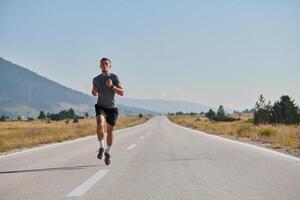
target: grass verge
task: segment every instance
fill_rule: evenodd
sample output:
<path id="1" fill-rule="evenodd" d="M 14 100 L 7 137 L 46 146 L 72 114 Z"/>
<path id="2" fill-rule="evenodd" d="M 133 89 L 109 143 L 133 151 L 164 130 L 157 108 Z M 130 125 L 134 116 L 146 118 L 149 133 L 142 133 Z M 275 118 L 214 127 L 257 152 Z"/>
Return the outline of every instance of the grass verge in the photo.
<path id="1" fill-rule="evenodd" d="M 51 143 L 56 142 L 60 142 L 85 136 L 92 135 L 96 135 L 96 118 L 94 117 L 92 118 L 84 119 L 80 119 L 77 123 L 73 123 L 73 120 L 55 121 L 40 120 L 28 121 L 12 121 L 0 122 L 0 152 L 5 152 L 17 149 L 34 147 L 43 144 Z M 145 116 L 141 118 L 137 116 L 119 116 L 115 129 L 116 130 L 120 129 L 134 126 L 145 122 L 152 117 L 148 116 Z"/>
<path id="2" fill-rule="evenodd" d="M 233 139 L 240 140 L 261 146 L 273 149 L 299 157 L 300 157 L 300 125 L 269 125 L 257 126 L 250 122 L 252 115 L 247 115 L 241 116 L 241 121 L 227 122 L 221 122 L 209 121 L 207 118 L 200 115 L 168 115 L 169 119 L 173 122 L 183 126 L 206 132 L 212 134 L 219 135 Z"/>

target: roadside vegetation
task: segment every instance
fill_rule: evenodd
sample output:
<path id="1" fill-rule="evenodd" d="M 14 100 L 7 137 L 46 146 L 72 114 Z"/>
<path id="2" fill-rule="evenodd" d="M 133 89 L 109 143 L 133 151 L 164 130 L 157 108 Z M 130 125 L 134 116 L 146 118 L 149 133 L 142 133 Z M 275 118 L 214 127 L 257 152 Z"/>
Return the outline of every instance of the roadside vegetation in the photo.
<path id="1" fill-rule="evenodd" d="M 77 116 L 74 111 L 72 109 L 63 111 L 56 114 L 51 113 L 45 114 L 42 110 L 37 119 L 29 118 L 25 120 L 18 119 L 14 120 L 10 120 L 6 117 L 3 117 L 4 120 L 0 121 L 0 152 L 4 152 L 22 148 L 26 148 L 54 142 L 58 142 L 90 135 L 96 135 L 96 117 L 89 117 L 87 113 L 83 116 Z M 146 122 L 152 116 L 144 116 L 141 114 L 139 115 L 119 116 L 115 130 L 133 126 Z"/>
<path id="2" fill-rule="evenodd" d="M 195 129 L 209 133 L 256 144 L 288 153 L 300 157 L 300 113 L 299 108 L 289 96 L 284 95 L 277 101 L 273 104 L 270 102 L 266 102 L 266 99 L 261 95 L 255 105 L 254 109 L 249 110 L 242 112 L 236 112 L 233 114 L 226 114 L 222 106 L 220 106 L 217 112 L 210 110 L 206 113 L 184 113 L 180 112 L 174 113 L 169 113 L 168 117 L 172 121 L 180 125 Z"/>

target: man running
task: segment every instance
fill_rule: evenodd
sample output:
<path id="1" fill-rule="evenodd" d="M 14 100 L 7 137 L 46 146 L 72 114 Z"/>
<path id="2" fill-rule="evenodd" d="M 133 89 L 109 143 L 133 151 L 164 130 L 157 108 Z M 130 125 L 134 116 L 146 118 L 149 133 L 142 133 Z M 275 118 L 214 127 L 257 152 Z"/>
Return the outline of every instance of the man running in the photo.
<path id="1" fill-rule="evenodd" d="M 117 75 L 109 72 L 110 67 L 111 69 L 111 60 L 107 58 L 102 58 L 100 61 L 101 74 L 93 79 L 93 83 L 92 96 L 98 96 L 97 104 L 95 104 L 95 108 L 97 125 L 97 135 L 100 147 L 97 158 L 102 160 L 104 152 L 104 160 L 106 165 L 109 165 L 111 161 L 110 158 L 110 151 L 113 141 L 113 129 L 116 123 L 118 116 L 118 109 L 115 102 L 115 93 L 121 96 L 125 95 L 124 94 L 124 90 L 121 86 L 119 79 Z M 107 146 L 105 150 L 103 139 L 104 139 L 104 126 L 106 120 L 107 126 Z"/>

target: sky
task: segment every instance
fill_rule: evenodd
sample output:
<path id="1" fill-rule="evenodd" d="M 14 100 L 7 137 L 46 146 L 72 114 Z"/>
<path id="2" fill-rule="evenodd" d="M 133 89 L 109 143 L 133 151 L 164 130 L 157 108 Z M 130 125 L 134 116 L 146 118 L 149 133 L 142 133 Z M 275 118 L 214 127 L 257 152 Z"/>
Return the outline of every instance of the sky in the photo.
<path id="1" fill-rule="evenodd" d="M 300 1 L 278 0 L 225 1 L 157 0 L 148 1 L 136 0 L 87 1 L 27 0 L 0 0 L 0 57 L 16 63 L 68 87 L 90 94 L 93 77 L 100 75 L 99 61 L 103 56 L 112 59 L 111 71 L 119 76 L 122 85 L 125 89 L 125 96 L 132 98 L 186 100 L 216 107 L 221 104 L 234 109 L 252 108 L 261 93 L 273 103 L 285 94 L 290 95 L 299 106 L 300 102 Z"/>

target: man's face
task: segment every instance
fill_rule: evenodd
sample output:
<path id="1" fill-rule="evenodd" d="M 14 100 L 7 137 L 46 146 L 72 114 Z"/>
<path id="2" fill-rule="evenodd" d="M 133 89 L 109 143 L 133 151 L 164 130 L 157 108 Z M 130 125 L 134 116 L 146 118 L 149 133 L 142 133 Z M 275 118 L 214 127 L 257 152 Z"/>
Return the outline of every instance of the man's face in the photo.
<path id="1" fill-rule="evenodd" d="M 108 71 L 111 66 L 111 65 L 110 61 L 106 60 L 105 60 L 100 63 L 100 67 L 102 70 L 102 72 L 108 72 Z"/>

